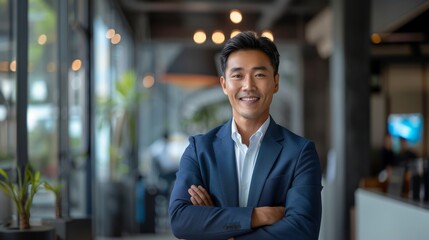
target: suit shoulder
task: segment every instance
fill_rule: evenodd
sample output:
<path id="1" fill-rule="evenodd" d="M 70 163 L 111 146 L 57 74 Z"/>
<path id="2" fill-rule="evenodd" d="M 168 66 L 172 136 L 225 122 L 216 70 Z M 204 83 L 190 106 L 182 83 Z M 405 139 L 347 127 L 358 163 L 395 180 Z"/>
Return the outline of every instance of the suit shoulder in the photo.
<path id="1" fill-rule="evenodd" d="M 202 133 L 191 136 L 191 138 L 195 139 L 196 142 L 212 142 L 217 136 L 217 135 L 221 129 L 226 125 L 224 124 L 219 126 L 218 126 L 212 129 L 205 133 Z"/>
<path id="2" fill-rule="evenodd" d="M 284 135 L 287 142 L 292 143 L 298 145 L 306 145 L 310 143 L 313 144 L 313 141 L 295 133 L 292 131 L 286 128 L 287 127 L 280 126 L 282 130 L 283 135 Z"/>

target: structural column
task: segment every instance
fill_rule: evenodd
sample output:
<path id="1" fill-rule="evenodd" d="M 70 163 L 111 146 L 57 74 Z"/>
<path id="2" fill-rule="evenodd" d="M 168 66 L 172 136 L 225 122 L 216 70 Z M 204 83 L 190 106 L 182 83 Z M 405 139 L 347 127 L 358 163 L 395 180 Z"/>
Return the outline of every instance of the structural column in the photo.
<path id="1" fill-rule="evenodd" d="M 28 162 L 28 139 L 27 126 L 28 86 L 28 0 L 24 0 L 22 1 L 17 1 L 16 4 L 17 11 L 16 16 L 17 14 L 16 22 L 19 29 L 16 34 L 17 42 L 16 46 L 17 52 L 16 61 L 17 65 L 16 74 L 17 79 L 16 84 L 16 113 L 17 121 L 16 125 L 17 127 L 16 132 L 17 136 L 16 141 L 16 149 L 17 164 L 23 173 L 25 166 Z"/>
<path id="2" fill-rule="evenodd" d="M 359 181 L 369 173 L 370 159 L 370 71 L 370 54 L 369 50 L 370 44 L 370 0 L 353 1 L 331 0 L 333 16 L 333 50 L 330 62 L 330 95 L 331 123 L 331 148 L 328 158 L 328 167 L 325 190 L 327 191 L 326 208 L 330 211 L 323 214 L 329 214 L 329 220 L 325 223 L 327 239 L 334 240 L 350 239 L 354 229 L 351 211 L 354 205 L 354 192 L 358 187 Z"/>

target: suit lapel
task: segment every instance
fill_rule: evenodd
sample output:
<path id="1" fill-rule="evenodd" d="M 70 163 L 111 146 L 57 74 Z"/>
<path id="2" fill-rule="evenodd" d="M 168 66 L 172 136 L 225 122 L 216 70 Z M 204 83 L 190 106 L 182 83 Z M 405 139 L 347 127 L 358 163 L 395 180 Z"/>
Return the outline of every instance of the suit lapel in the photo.
<path id="1" fill-rule="evenodd" d="M 258 154 L 250 186 L 248 202 L 247 206 L 253 207 L 257 206 L 263 188 L 266 180 L 279 154 L 282 149 L 282 147 L 279 143 L 283 138 L 280 127 L 271 119 L 270 125 L 265 134 Z"/>
<path id="2" fill-rule="evenodd" d="M 228 206 L 238 206 L 238 183 L 236 165 L 234 146 L 234 142 L 231 138 L 231 120 L 222 127 L 222 128 L 217 135 L 218 137 L 216 141 L 213 144 L 214 149 L 218 166 L 217 167 L 217 173 L 220 180 L 223 194 L 223 199 L 227 207 Z"/>

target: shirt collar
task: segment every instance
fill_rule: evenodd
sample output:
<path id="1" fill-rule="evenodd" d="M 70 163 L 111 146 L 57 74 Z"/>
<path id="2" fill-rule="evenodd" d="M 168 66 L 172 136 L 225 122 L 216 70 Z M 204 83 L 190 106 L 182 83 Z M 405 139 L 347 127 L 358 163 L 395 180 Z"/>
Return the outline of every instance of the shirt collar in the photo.
<path id="1" fill-rule="evenodd" d="M 251 138 L 254 136 L 258 136 L 259 139 L 263 139 L 262 138 L 266 132 L 270 123 L 270 117 L 267 118 L 267 119 L 260 127 L 251 137 Z M 231 138 L 237 143 L 242 143 L 241 138 L 241 136 L 238 131 L 234 118 L 232 119 L 231 128 Z"/>

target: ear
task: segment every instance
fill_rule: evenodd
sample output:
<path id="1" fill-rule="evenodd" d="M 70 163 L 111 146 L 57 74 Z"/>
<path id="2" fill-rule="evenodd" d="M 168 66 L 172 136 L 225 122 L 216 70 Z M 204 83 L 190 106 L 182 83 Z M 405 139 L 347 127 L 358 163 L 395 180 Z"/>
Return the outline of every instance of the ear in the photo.
<path id="1" fill-rule="evenodd" d="M 220 84 L 225 95 L 227 95 L 226 86 L 226 81 L 223 75 L 222 77 L 221 75 L 220 80 Z"/>
<path id="2" fill-rule="evenodd" d="M 275 82 L 274 93 L 277 93 L 279 89 L 279 76 L 278 72 L 275 76 L 274 81 Z"/>

